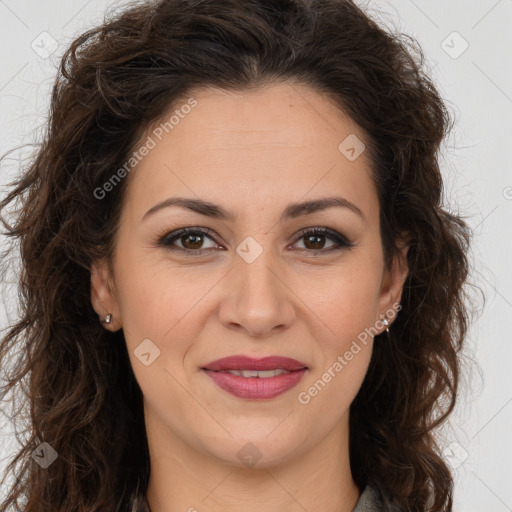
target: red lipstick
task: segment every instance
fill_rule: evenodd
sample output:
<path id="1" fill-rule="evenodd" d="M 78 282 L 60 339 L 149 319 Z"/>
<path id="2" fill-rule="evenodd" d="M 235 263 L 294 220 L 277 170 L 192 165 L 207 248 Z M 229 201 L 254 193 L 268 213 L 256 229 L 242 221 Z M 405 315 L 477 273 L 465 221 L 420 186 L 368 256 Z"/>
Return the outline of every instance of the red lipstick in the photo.
<path id="1" fill-rule="evenodd" d="M 271 356 L 260 359 L 255 359 L 245 356 L 231 356 L 208 363 L 202 370 L 222 389 L 238 397 L 253 400 L 274 398 L 295 386 L 301 379 L 307 370 L 307 366 L 303 363 L 294 359 L 280 356 Z"/>

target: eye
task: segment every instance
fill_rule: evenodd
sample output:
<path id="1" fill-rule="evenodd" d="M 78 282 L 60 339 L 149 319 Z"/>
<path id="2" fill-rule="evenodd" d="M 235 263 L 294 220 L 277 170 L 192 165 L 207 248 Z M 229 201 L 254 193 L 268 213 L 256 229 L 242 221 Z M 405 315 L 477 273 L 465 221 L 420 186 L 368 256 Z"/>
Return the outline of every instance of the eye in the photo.
<path id="1" fill-rule="evenodd" d="M 189 227 L 165 234 L 158 239 L 158 245 L 172 251 L 180 251 L 188 256 L 198 256 L 219 245 L 209 234 L 213 232 L 210 229 L 197 227 Z M 331 229 L 320 227 L 318 228 L 310 228 L 303 230 L 297 235 L 296 242 L 305 240 L 304 248 L 298 248 L 297 250 L 302 251 L 322 253 L 331 252 L 335 250 L 348 249 L 355 245 L 350 242 L 341 234 Z M 209 248 L 205 248 L 203 244 L 207 238 L 214 244 Z M 335 242 L 325 250 L 325 240 L 330 240 Z"/>
<path id="2" fill-rule="evenodd" d="M 166 234 L 158 240 L 158 245 L 171 250 L 180 250 L 191 255 L 203 254 L 203 251 L 201 246 L 204 242 L 205 238 L 215 241 L 208 234 L 212 232 L 208 229 L 197 227 L 188 227 Z M 178 241 L 181 245 L 176 246 L 175 241 Z"/>
<path id="3" fill-rule="evenodd" d="M 301 231 L 298 235 L 298 240 L 305 240 L 304 249 L 300 248 L 299 250 L 303 250 L 317 252 L 329 252 L 341 249 L 348 249 L 354 246 L 349 240 L 339 233 L 331 229 L 323 227 L 319 227 L 315 228 L 309 228 Z M 335 242 L 327 249 L 325 249 L 325 239 L 329 239 Z"/>

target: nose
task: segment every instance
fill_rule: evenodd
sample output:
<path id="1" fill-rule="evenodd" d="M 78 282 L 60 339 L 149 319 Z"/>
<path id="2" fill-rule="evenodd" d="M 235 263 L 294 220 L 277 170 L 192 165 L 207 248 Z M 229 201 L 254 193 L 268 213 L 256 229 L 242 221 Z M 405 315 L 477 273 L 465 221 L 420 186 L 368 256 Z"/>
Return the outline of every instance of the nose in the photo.
<path id="1" fill-rule="evenodd" d="M 243 332 L 255 338 L 269 336 L 290 326 L 296 314 L 293 299 L 294 295 L 291 289 L 287 286 L 284 269 L 279 266 L 283 263 L 273 260 L 271 250 L 265 249 L 256 260 L 249 263 L 237 255 L 234 264 L 234 268 L 228 273 L 223 281 L 223 298 L 219 314 L 221 323 L 227 328 Z"/>

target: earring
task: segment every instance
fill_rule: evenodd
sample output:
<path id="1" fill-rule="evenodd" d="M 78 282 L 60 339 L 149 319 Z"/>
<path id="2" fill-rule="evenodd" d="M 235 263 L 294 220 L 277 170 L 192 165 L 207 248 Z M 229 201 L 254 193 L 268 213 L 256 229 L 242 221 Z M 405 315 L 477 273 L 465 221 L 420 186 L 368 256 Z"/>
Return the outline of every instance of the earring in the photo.
<path id="1" fill-rule="evenodd" d="M 386 327 L 386 332 L 390 333 L 389 332 L 389 322 L 386 317 L 382 320 L 382 322 Z"/>
<path id="2" fill-rule="evenodd" d="M 109 313 L 105 318 L 106 319 L 101 320 L 101 324 L 102 323 L 110 324 L 112 319 L 112 314 Z"/>

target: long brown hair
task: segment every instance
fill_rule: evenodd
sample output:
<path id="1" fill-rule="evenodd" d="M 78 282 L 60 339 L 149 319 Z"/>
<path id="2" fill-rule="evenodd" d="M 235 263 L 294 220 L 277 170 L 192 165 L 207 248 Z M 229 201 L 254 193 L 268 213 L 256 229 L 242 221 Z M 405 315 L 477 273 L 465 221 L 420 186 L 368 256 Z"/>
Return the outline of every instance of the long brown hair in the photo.
<path id="1" fill-rule="evenodd" d="M 392 261 L 400 234 L 407 233 L 409 274 L 404 286 L 400 312 L 387 335 L 375 345 L 366 378 L 350 409 L 350 462 L 354 480 L 361 490 L 370 481 L 391 501 L 409 511 L 451 511 L 454 479 L 432 434 L 454 408 L 460 375 L 460 353 L 468 326 L 469 310 L 465 285 L 468 275 L 469 228 L 461 217 L 444 209 L 438 151 L 453 122 L 446 106 L 425 70 L 423 53 L 414 40 L 382 28 L 350 0 L 165 0 L 138 2 L 104 20 L 103 24 L 78 36 L 64 54 L 52 94 L 50 116 L 44 140 L 27 169 L 22 172 L 0 204 L 0 213 L 14 205 L 12 223 L 1 217 L 13 250 L 20 243 L 20 316 L 0 342 L 0 362 L 6 374 L 0 397 L 12 394 L 13 413 L 26 428 L 22 446 L 7 468 L 16 477 L 0 510 L 68 512 L 131 511 L 143 502 L 150 469 L 140 389 L 131 369 L 122 330 L 112 334 L 101 326 L 90 300 L 90 262 L 111 255 L 127 179 L 121 181 L 101 200 L 93 194 L 121 167 L 145 130 L 193 87 L 217 87 L 241 90 L 276 81 L 295 80 L 331 97 L 369 136 L 365 141 L 379 195 L 382 242 L 387 265 Z M 50 466 L 43 470 L 30 455 L 44 441 L 59 454 Z M 15 408 L 14 392 L 26 399 Z"/>

